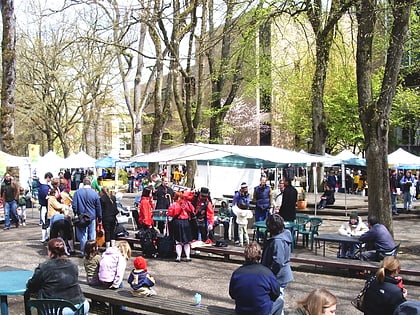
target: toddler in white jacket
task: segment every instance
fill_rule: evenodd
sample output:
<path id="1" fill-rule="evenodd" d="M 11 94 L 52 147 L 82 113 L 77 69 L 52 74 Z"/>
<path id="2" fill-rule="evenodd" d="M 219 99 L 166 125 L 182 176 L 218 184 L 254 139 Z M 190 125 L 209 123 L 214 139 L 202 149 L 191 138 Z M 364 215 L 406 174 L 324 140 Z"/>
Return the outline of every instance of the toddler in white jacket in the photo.
<path id="1" fill-rule="evenodd" d="M 252 211 L 248 210 L 245 205 L 239 204 L 232 207 L 232 210 L 237 217 L 236 221 L 238 225 L 239 243 L 240 241 L 239 246 L 244 246 L 244 240 L 246 244 L 249 244 L 249 237 L 247 229 L 248 223 L 248 219 L 252 218 L 254 216 L 253 215 Z"/>

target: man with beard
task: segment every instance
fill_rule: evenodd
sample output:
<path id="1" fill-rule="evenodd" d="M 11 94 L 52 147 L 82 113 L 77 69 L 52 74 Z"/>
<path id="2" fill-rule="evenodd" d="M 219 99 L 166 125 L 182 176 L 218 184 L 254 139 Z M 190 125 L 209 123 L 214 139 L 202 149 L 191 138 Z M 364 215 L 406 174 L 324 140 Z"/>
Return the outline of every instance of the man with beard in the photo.
<path id="1" fill-rule="evenodd" d="M 18 183 L 13 180 L 10 174 L 6 174 L 4 177 L 4 180 L 1 186 L 1 197 L 3 202 L 5 214 L 5 225 L 4 230 L 9 230 L 11 221 L 15 224 L 16 228 L 20 227 L 19 226 L 19 220 L 16 209 L 17 209 L 17 201 L 19 198 L 19 187 Z"/>

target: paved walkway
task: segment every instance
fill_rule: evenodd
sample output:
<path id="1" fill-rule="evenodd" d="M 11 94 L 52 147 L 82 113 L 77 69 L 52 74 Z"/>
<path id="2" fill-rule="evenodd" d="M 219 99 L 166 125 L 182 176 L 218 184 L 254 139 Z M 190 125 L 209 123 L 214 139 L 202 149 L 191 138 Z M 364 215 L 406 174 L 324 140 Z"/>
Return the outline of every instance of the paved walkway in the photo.
<path id="1" fill-rule="evenodd" d="M 239 265 L 231 262 L 224 262 L 220 259 L 201 254 L 204 259 L 193 258 L 192 263 L 176 263 L 171 260 L 148 260 L 149 271 L 156 277 L 156 290 L 159 295 L 189 300 L 193 300 L 193 295 L 197 292 L 201 293 L 204 304 L 213 304 L 234 308 L 234 303 L 230 298 L 228 292 L 229 281 L 232 273 Z M 286 314 L 296 306 L 295 302 L 303 297 L 315 287 L 325 287 L 338 296 L 339 304 L 337 310 L 337 315 L 350 314 L 360 314 L 350 305 L 350 301 L 359 291 L 363 285 L 364 280 L 349 277 L 344 273 L 324 273 L 321 267 L 318 273 L 314 273 L 314 266 L 294 272 L 295 281 L 290 284 L 286 290 L 285 305 Z M 38 211 L 29 209 L 27 226 L 4 231 L 0 228 L 0 266 L 6 265 L 33 270 L 38 264 L 46 259 L 46 247 L 40 243 L 41 230 L 38 224 Z M 419 214 L 420 202 L 416 201 L 416 209 L 409 214 L 402 214 L 394 219 L 395 240 L 401 243 L 399 257 L 402 263 L 407 262 L 420 266 L 420 229 Z M 317 216 L 321 216 L 325 219 L 319 233 L 335 233 L 342 222 L 346 220 L 343 194 L 337 194 L 335 207 L 317 211 Z M 346 203 L 348 208 L 357 209 L 366 221 L 367 207 L 367 197 L 346 195 Z M 23 314 L 22 297 L 9 297 L 10 315 Z M 420 300 L 419 286 L 408 285 L 409 299 Z M 85 276 L 81 258 L 71 258 L 79 267 L 80 278 Z M 132 195 L 124 196 L 123 204 L 131 206 L 134 199 Z M 336 253 L 336 247 L 330 245 L 327 249 L 327 255 L 333 257 Z M 298 246 L 295 251 L 311 254 L 310 250 Z M 126 270 L 127 276 L 133 265 L 129 262 Z M 130 233 L 134 236 L 134 231 L 129 228 Z M 134 256 L 140 254 L 134 251 Z M 310 193 L 307 198 L 311 200 Z"/>

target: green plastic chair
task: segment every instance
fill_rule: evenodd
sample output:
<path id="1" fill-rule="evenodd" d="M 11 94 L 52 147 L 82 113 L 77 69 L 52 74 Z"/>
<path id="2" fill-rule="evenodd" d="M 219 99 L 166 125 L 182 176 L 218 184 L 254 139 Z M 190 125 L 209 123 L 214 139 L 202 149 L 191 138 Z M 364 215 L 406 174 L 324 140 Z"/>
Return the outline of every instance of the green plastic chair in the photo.
<path id="1" fill-rule="evenodd" d="M 298 242 L 299 234 L 304 234 L 300 232 L 306 231 L 306 226 L 309 221 L 309 215 L 303 214 L 296 214 L 296 218 L 295 221 L 296 225 L 295 234 L 296 232 L 295 240 L 295 244 L 299 243 Z"/>
<path id="2" fill-rule="evenodd" d="M 315 235 L 319 235 L 318 230 L 321 225 L 323 221 L 323 219 L 318 217 L 311 217 L 308 222 L 309 226 L 308 230 L 302 231 L 299 233 L 303 235 L 303 247 L 305 247 L 305 242 L 307 247 L 308 246 L 310 241 L 311 250 L 313 250 L 314 236 Z"/>
<path id="3" fill-rule="evenodd" d="M 27 301 L 27 308 L 32 314 L 32 309 L 36 309 L 38 315 L 63 315 L 63 308 L 68 308 L 72 310 L 75 315 L 84 315 L 84 303 L 81 304 L 77 307 L 69 301 L 61 299 L 31 299 Z"/>

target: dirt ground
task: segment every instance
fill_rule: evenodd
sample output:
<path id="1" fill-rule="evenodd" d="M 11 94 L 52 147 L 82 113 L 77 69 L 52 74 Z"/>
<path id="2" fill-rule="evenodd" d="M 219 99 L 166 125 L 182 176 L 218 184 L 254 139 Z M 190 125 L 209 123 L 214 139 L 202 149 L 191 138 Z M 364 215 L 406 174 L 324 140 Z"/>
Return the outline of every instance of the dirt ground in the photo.
<path id="1" fill-rule="evenodd" d="M 238 268 L 241 262 L 225 262 L 220 258 L 210 257 L 206 254 L 201 253 L 199 258 L 194 256 L 191 263 L 177 263 L 173 260 L 153 259 L 148 260 L 149 271 L 156 279 L 156 290 L 159 295 L 192 301 L 196 292 L 202 294 L 202 304 L 211 304 L 234 308 L 234 301 L 229 297 L 228 290 L 230 277 L 233 271 Z M 338 299 L 337 315 L 360 314 L 350 303 L 351 299 L 357 295 L 364 283 L 363 279 L 349 277 L 345 271 L 338 272 L 324 269 L 320 267 L 292 265 L 295 279 L 287 288 L 285 292 L 285 315 L 294 309 L 297 301 L 305 296 L 313 289 L 319 287 L 325 287 L 336 295 Z M 28 209 L 28 221 L 26 227 L 13 228 L 8 231 L 0 230 L 0 266 L 11 266 L 17 268 L 32 270 L 41 262 L 47 259 L 45 246 L 39 241 L 41 234 L 37 210 Z M 407 215 L 403 214 L 395 219 L 394 229 L 396 242 L 401 242 L 399 257 L 402 263 L 409 260 L 411 264 L 420 262 L 420 228 L 418 209 Z M 341 224 L 346 219 L 343 210 L 336 210 L 317 214 L 324 218 L 324 222 L 320 229 L 320 233 L 335 233 Z M 23 314 L 23 300 L 21 296 L 12 296 L 8 298 L 10 315 L 18 315 Z M 408 283 L 409 300 L 419 300 L 419 287 Z M 76 257 L 70 257 L 79 267 L 80 278 L 84 278 L 85 274 L 81 259 Z M 327 249 L 327 255 L 331 256 L 335 255 L 337 248 L 330 244 Z M 300 243 L 295 249 L 296 253 L 303 252 L 310 253 L 310 249 L 302 248 Z M 129 261 L 126 272 L 126 280 L 133 264 Z M 141 254 L 137 251 L 133 251 L 134 257 Z M 130 234 L 134 236 L 134 231 L 129 229 Z M 362 205 L 364 200 L 358 200 Z M 132 203 L 130 198 L 127 203 Z"/>

